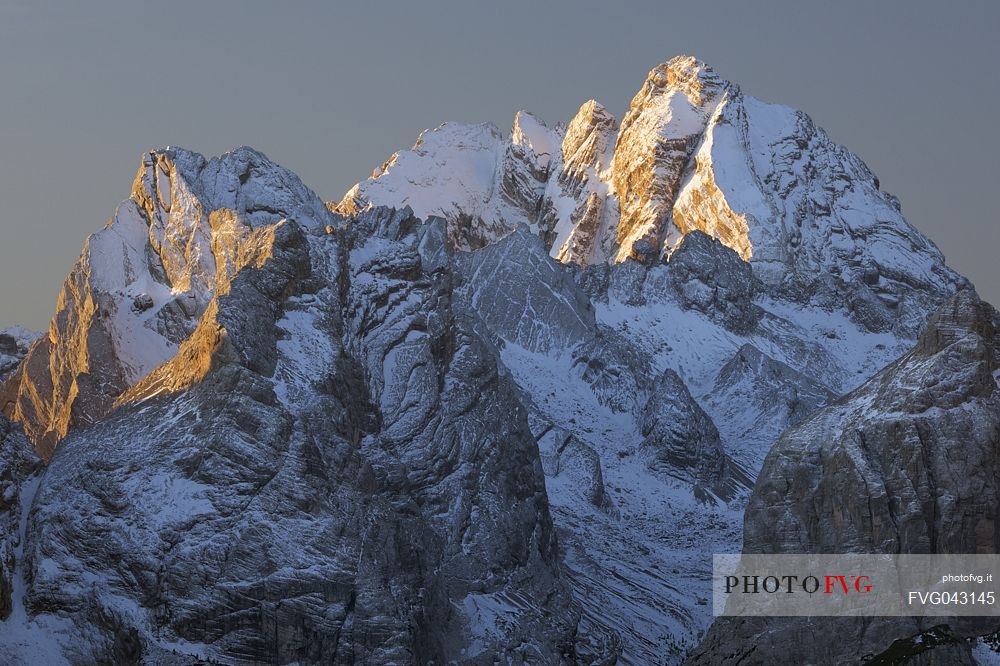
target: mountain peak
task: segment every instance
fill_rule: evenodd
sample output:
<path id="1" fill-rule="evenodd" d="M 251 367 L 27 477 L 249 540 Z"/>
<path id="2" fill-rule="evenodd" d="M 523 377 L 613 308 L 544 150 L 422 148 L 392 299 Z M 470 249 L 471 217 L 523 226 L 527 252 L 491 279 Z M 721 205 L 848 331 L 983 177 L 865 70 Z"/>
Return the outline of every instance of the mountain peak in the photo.
<path id="1" fill-rule="evenodd" d="M 585 170 L 592 167 L 599 169 L 607 166 L 610 155 L 605 154 L 610 144 L 613 144 L 614 134 L 617 129 L 616 119 L 604 106 L 595 100 L 591 99 L 584 103 L 568 125 L 562 147 L 564 174 L 582 180 Z"/>
<path id="2" fill-rule="evenodd" d="M 728 82 L 719 77 L 712 67 L 695 57 L 687 55 L 678 55 L 650 70 L 643 88 L 658 91 L 681 90 L 695 106 L 701 106 L 715 97 L 719 91 L 729 86 Z"/>
<path id="3" fill-rule="evenodd" d="M 834 142 L 804 114 L 782 105 L 760 102 L 719 76 L 710 65 L 692 56 L 680 55 L 650 69 L 620 124 L 595 100 L 586 101 L 568 124 L 550 129 L 529 113 L 519 113 L 509 139 L 485 126 L 448 124 L 422 134 L 417 146 L 395 155 L 386 167 L 353 189 L 336 209 L 350 212 L 370 206 L 411 207 L 418 217 L 445 217 L 453 247 L 469 250 L 497 241 L 521 224 L 541 237 L 551 256 L 564 263 L 585 264 L 637 261 L 649 265 L 668 260 L 687 234 L 699 230 L 735 251 L 771 292 L 784 291 L 825 303 L 863 302 L 850 312 L 872 330 L 902 327 L 913 337 L 923 326 L 922 308 L 906 304 L 907 298 L 931 291 L 942 297 L 958 283 L 937 249 L 905 221 L 894 198 L 880 191 L 876 179 L 859 158 Z"/>
<path id="4" fill-rule="evenodd" d="M 6 655 L 37 627 L 79 661 L 341 663 L 535 661 L 678 663 L 710 618 L 700 568 L 713 552 L 738 547 L 746 488 L 779 434 L 795 422 L 805 427 L 778 458 L 812 488 L 879 489 L 882 476 L 858 478 L 856 465 L 814 465 L 816 446 L 837 446 L 849 463 L 865 441 L 876 444 L 866 470 L 929 459 L 926 440 L 944 434 L 941 464 L 907 477 L 905 491 L 947 476 L 956 452 L 971 441 L 973 482 L 947 486 L 941 497 L 992 496 L 1000 355 L 995 340 L 1000 317 L 968 291 L 946 303 L 908 357 L 928 314 L 962 284 L 930 242 L 909 226 L 867 168 L 800 113 L 745 96 L 695 58 L 680 56 L 651 70 L 621 124 L 595 100 L 585 102 L 568 125 L 548 126 L 529 112 L 518 112 L 508 135 L 493 125 L 442 124 L 397 153 L 330 210 L 293 174 L 247 146 L 210 159 L 174 146 L 145 153 L 131 193 L 106 227 L 89 238 L 65 283 L 47 336 L 0 331 L 0 408 L 21 425 L 50 466 L 32 480 L 0 416 L 0 616 L 0 652 Z M 747 544 L 784 536 L 822 499 L 839 512 L 843 498 L 815 496 L 775 521 L 778 532 L 748 530 Z M 856 416 L 819 437 L 809 413 L 845 393 Z M 967 515 L 987 517 L 961 545 L 994 547 L 996 506 L 971 503 Z M 855 516 L 879 518 L 878 538 L 898 522 L 862 502 Z M 789 489 L 785 472 L 771 477 L 770 498 Z M 909 495 L 909 524 L 930 524 Z M 887 417 L 859 437 L 874 411 Z M 966 405 L 986 416 L 965 419 Z"/>
<path id="5" fill-rule="evenodd" d="M 241 147 L 211 159 L 179 147 L 149 150 L 143 156 L 128 199 L 120 204 L 106 227 L 89 237 L 64 286 L 47 337 L 30 349 L 18 375 L 6 382 L 6 412 L 24 425 L 25 432 L 45 458 L 71 427 L 104 417 L 124 390 L 176 355 L 180 344 L 194 331 L 214 296 L 227 291 L 236 275 L 248 267 L 259 267 L 270 255 L 280 228 L 289 220 L 306 229 L 321 230 L 334 221 L 322 201 L 291 172 L 250 147 Z"/>
<path id="6" fill-rule="evenodd" d="M 535 155 L 544 159 L 544 163 L 548 164 L 548 159 L 554 152 L 551 132 L 544 122 L 528 111 L 520 110 L 515 116 L 511 134 L 511 143 L 530 149 Z"/>
<path id="7" fill-rule="evenodd" d="M 580 106 L 575 117 L 585 117 L 590 118 L 603 116 L 614 117 L 607 110 L 605 106 L 595 99 L 589 99 Z"/>
<path id="8" fill-rule="evenodd" d="M 166 224 L 174 206 L 198 205 L 207 211 L 221 209 L 233 211 L 254 227 L 271 223 L 281 218 L 292 219 L 306 226 L 324 225 L 328 214 L 323 203 L 294 173 L 271 160 L 265 153 L 248 146 L 240 146 L 219 156 L 208 159 L 196 152 L 174 146 L 151 150 L 144 154 L 129 197 L 138 204 L 150 222 L 159 219 Z"/>

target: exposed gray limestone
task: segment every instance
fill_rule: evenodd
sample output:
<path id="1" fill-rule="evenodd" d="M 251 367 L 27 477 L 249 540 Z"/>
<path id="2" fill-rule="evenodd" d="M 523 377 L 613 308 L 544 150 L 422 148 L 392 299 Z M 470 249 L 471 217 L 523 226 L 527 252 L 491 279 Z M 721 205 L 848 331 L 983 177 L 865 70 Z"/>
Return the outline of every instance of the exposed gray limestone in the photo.
<path id="1" fill-rule="evenodd" d="M 313 234 L 291 221 L 278 225 L 265 263 L 241 270 L 208 306 L 196 331 L 182 346 L 177 358 L 122 395 L 119 408 L 98 425 L 75 431 L 61 443 L 42 481 L 30 527 L 30 610 L 71 620 L 73 629 L 62 645 L 69 660 L 81 663 L 137 660 L 173 649 L 233 663 L 408 663 L 447 662 L 490 663 L 498 655 L 539 664 L 572 659 L 576 619 L 560 567 L 536 446 L 514 387 L 498 370 L 497 352 L 475 334 L 451 304 L 448 268 L 434 268 L 434 226 L 383 210 L 331 236 Z"/>
<path id="2" fill-rule="evenodd" d="M 743 550 L 748 553 L 997 553 L 1000 546 L 997 518 L 1000 513 L 1000 393 L 994 374 L 1000 365 L 1000 315 L 968 288 L 957 293 L 934 314 L 914 349 L 856 390 L 786 431 L 767 457 L 747 507 Z M 970 645 L 960 638 L 996 632 L 999 622 L 989 618 L 865 618 L 719 618 L 689 663 L 695 664 L 771 664 L 788 660 L 827 664 L 854 664 L 864 655 L 909 656 L 918 664 L 971 664 Z M 935 634 L 954 637 L 933 648 Z"/>

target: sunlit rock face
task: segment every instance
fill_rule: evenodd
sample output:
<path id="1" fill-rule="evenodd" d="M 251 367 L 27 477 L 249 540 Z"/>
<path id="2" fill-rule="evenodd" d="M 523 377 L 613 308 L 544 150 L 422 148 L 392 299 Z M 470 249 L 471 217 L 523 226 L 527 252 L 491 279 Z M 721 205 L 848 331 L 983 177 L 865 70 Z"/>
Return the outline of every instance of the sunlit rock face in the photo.
<path id="1" fill-rule="evenodd" d="M 880 191 L 877 179 L 857 156 L 835 143 L 802 112 L 751 98 L 696 58 L 681 55 L 651 70 L 620 125 L 597 101 L 586 102 L 565 129 L 549 130 L 533 117 L 529 132 L 517 126 L 507 139 L 491 126 L 462 126 L 449 123 L 422 135 L 412 150 L 399 152 L 369 179 L 357 185 L 338 206 L 352 212 L 369 205 L 412 206 L 418 216 L 439 215 L 461 230 L 475 222 L 476 232 L 453 233 L 458 248 L 476 247 L 497 240 L 521 223 L 540 236 L 552 256 L 562 262 L 586 265 L 631 259 L 651 263 L 668 260 L 686 235 L 696 230 L 716 239 L 752 265 L 765 293 L 820 307 L 842 309 L 868 331 L 890 331 L 912 338 L 919 332 L 927 312 L 963 280 L 947 268 L 938 249 L 905 221 L 895 197 Z M 530 145 L 543 146 L 529 159 L 516 158 L 530 133 Z"/>
<path id="2" fill-rule="evenodd" d="M 727 85 L 709 68 L 692 58 L 676 58 L 651 71 L 642 87 L 633 99 L 621 127 L 615 149 L 612 176 L 614 191 L 620 202 L 620 216 L 616 231 L 616 262 L 627 258 L 654 259 L 661 256 L 672 221 L 672 210 L 692 154 L 705 133 L 709 118 L 725 93 Z M 682 232 L 700 228 L 693 219 Z M 749 259 L 749 248 L 741 248 L 744 259 Z"/>
<path id="3" fill-rule="evenodd" d="M 21 423 L 42 456 L 49 457 L 55 445 L 72 427 L 92 423 L 104 416 L 121 393 L 175 355 L 181 343 L 192 333 L 213 294 L 226 291 L 230 280 L 245 266 L 266 260 L 276 224 L 290 216 L 306 227 L 326 224 L 331 216 L 321 201 L 292 174 L 251 149 L 243 148 L 211 161 L 181 149 L 154 151 L 144 157 L 128 199 L 120 205 L 105 229 L 89 237 L 62 290 L 48 333 L 33 345 L 19 371 L 3 387 L 5 413 Z"/>
<path id="4" fill-rule="evenodd" d="M 610 163 L 617 123 L 613 116 L 598 102 L 591 100 L 582 105 L 568 126 L 562 143 L 560 171 L 549 191 L 544 206 L 544 228 L 547 232 L 544 237 L 552 255 L 564 263 L 588 264 L 602 256 L 609 248 L 604 238 L 607 234 L 608 222 L 615 212 L 607 207 L 615 204 L 607 196 L 608 184 L 601 178 Z"/>
<path id="5" fill-rule="evenodd" d="M 0 339 L 3 407 L 50 464 L 41 475 L 18 463 L 20 507 L 19 554 L 5 570 L 24 592 L 10 595 L 12 624 L 0 624 L 0 645 L 23 663 L 60 663 L 188 663 L 195 658 L 233 663 L 492 663 L 493 658 L 520 663 L 681 663 L 711 622 L 707 576 L 712 554 L 739 548 L 745 506 L 768 451 L 786 428 L 802 424 L 914 348 L 929 313 L 968 283 L 948 268 L 932 243 L 910 227 L 864 165 L 797 111 L 755 100 L 692 57 L 679 57 L 652 69 L 621 123 L 593 99 L 583 104 L 569 124 L 550 127 L 522 110 L 508 135 L 491 125 L 442 124 L 390 159 L 340 201 L 324 204 L 291 173 L 247 147 L 210 160 L 176 148 L 145 155 L 132 191 L 105 229 L 90 238 L 67 281 L 47 335 Z"/>

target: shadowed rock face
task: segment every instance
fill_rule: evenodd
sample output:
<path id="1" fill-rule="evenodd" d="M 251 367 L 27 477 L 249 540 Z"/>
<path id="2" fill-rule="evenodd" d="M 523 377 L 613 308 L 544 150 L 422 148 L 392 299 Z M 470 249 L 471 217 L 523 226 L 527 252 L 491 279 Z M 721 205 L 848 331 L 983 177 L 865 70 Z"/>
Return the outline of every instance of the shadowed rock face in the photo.
<path id="1" fill-rule="evenodd" d="M 14 579 L 18 566 L 22 566 L 20 560 L 19 547 L 23 548 L 21 524 L 26 515 L 32 498 L 28 489 L 33 476 L 42 470 L 41 462 L 34 453 L 30 444 L 16 425 L 0 415 L 0 621 L 10 617 L 15 601 L 13 597 L 15 585 Z"/>
<path id="2" fill-rule="evenodd" d="M 971 290 L 962 290 L 935 312 L 913 350 L 850 394 L 786 431 L 767 457 L 746 511 L 744 553 L 872 552 L 881 553 L 997 553 L 1000 547 L 997 519 L 1000 512 L 1000 396 L 995 372 L 1000 366 L 1000 316 Z M 917 637 L 942 619 L 885 618 L 865 621 L 835 618 L 799 619 L 721 618 L 716 622 L 690 663 L 765 663 L 823 655 L 824 663 L 853 663 L 860 656 L 896 649 L 921 645 Z M 910 663 L 972 663 L 966 642 L 949 640 Z M 995 619 L 964 619 L 950 623 L 942 635 L 972 637 L 997 630 Z"/>
<path id="3" fill-rule="evenodd" d="M 997 480 L 1000 469 L 997 447 L 1000 424 L 1000 391 L 993 373 L 1000 365 L 995 310 L 964 289 L 935 312 L 914 350 L 858 389 L 784 434 L 767 458 L 747 511 L 746 549 L 750 552 L 783 552 L 809 548 L 811 552 L 965 553 L 996 552 L 1000 543 L 994 524 L 999 504 Z"/>
<path id="4" fill-rule="evenodd" d="M 0 383 L 14 372 L 22 361 L 31 345 L 40 337 L 39 333 L 18 326 L 14 326 L 0 331 Z"/>
<path id="5" fill-rule="evenodd" d="M 756 325 L 761 315 L 760 308 L 753 303 L 758 288 L 750 264 L 742 261 L 734 251 L 700 231 L 694 231 L 684 237 L 668 262 L 669 285 L 676 294 L 683 307 L 701 312 L 728 329 L 738 333 L 748 332 Z"/>
<path id="6" fill-rule="evenodd" d="M 718 495 L 729 496 L 732 492 L 726 485 L 738 486 L 740 480 L 727 478 L 732 472 L 726 469 L 727 462 L 718 431 L 708 415 L 694 401 L 680 377 L 673 371 L 667 370 L 652 387 L 651 395 L 642 412 L 641 431 L 644 437 L 642 447 L 652 469 L 665 471 L 669 474 L 678 474 L 697 483 L 707 482 Z"/>
<path id="7" fill-rule="evenodd" d="M 0 620 L 7 620 L 13 611 L 15 600 L 15 576 L 23 558 L 23 536 L 22 527 L 33 499 L 34 484 L 27 484 L 42 471 L 42 461 L 38 458 L 30 441 L 25 437 L 21 428 L 0 414 Z M 0 378 L 8 378 L 16 372 L 31 345 L 39 338 L 38 334 L 19 327 L 12 327 L 0 332 Z"/>
<path id="8" fill-rule="evenodd" d="M 538 450 L 542 446 L 554 483 L 577 482 L 588 506 L 613 523 L 621 509 L 606 491 L 602 468 L 609 456 L 642 470 L 655 484 L 679 484 L 681 494 L 709 504 L 740 492 L 747 480 L 732 472 L 716 428 L 676 373 L 655 371 L 652 356 L 595 318 L 591 297 L 578 285 L 579 270 L 554 262 L 538 238 L 522 230 L 473 253 L 455 252 L 445 219 L 419 220 L 408 210 L 368 209 L 346 219 L 311 205 L 278 218 L 279 204 L 235 202 L 236 209 L 216 208 L 203 187 L 172 185 L 167 203 L 165 170 L 202 173 L 218 162 L 237 169 L 236 188 L 253 184 L 252 173 L 282 173 L 256 152 L 207 162 L 184 151 L 165 151 L 145 166 L 137 183 L 160 189 L 124 203 L 111 226 L 84 253 L 86 292 L 115 304 L 108 318 L 58 316 L 88 334 L 34 347 L 10 384 L 27 405 L 59 405 L 70 413 L 91 404 L 86 423 L 69 421 L 36 497 L 20 571 L 27 581 L 25 609 L 46 626 L 58 618 L 61 654 L 75 662 L 169 659 L 170 650 L 244 662 L 323 661 L 482 661 L 497 653 L 548 663 L 565 659 L 606 660 L 622 649 L 618 630 L 598 621 L 581 625 L 558 549 Z M 602 443 L 531 388 L 512 350 L 565 360 L 573 388 L 583 390 L 598 408 L 630 424 L 617 441 Z M 51 373 L 53 348 L 75 351 L 87 364 L 106 359 L 119 378 L 58 404 L 36 389 Z M 148 239 L 164 216 L 198 245 L 168 270 L 135 269 L 139 255 L 160 267 L 171 249 Z M 700 306 L 707 314 L 747 285 L 716 280 L 727 271 L 709 268 L 698 273 L 710 295 Z M 564 539 L 578 548 L 589 534 L 571 525 L 586 515 L 566 505 L 576 494 L 561 495 Z M 77 391 L 88 376 L 73 364 L 61 368 Z M 724 261 L 728 250 L 706 237 L 702 254 Z M 575 587 L 578 603 L 601 604 L 585 583 Z M 695 281 L 684 250 L 676 264 L 680 280 Z M 287 201 L 288 179 L 278 178 L 274 201 Z M 18 412 L 36 435 L 50 425 Z M 224 169 L 211 182 L 233 182 Z M 555 365 L 539 376 L 558 379 Z M 673 286 L 662 296 L 681 299 Z"/>
<path id="9" fill-rule="evenodd" d="M 507 145 L 502 166 L 501 194 L 506 201 L 516 209 L 521 211 L 533 221 L 537 218 L 543 199 L 544 188 L 549 175 L 549 168 L 552 161 L 552 153 L 556 147 L 550 143 L 548 133 L 543 124 L 528 112 L 520 111 L 515 118 L 510 141 Z"/>
<path id="10" fill-rule="evenodd" d="M 672 513 L 651 527 L 648 515 L 671 512 L 674 504 L 699 506 L 710 514 L 710 507 L 745 494 L 748 480 L 730 461 L 712 418 L 701 408 L 676 371 L 659 369 L 655 352 L 597 319 L 598 298 L 608 298 L 608 285 L 582 275 L 578 267 L 561 265 L 548 256 L 541 239 L 522 229 L 479 251 L 454 255 L 460 278 L 455 301 L 475 316 L 477 330 L 496 343 L 504 366 L 518 386 L 538 445 L 562 548 L 571 555 L 565 565 L 577 602 L 584 608 L 577 651 L 585 662 L 620 651 L 623 659 L 643 663 L 654 658 L 658 646 L 671 645 L 669 655 L 676 660 L 682 639 L 672 642 L 670 622 L 686 622 L 685 603 L 695 603 L 693 598 L 684 599 L 659 570 L 669 571 L 674 558 L 646 546 L 666 531 L 677 532 Z M 635 289 L 651 301 L 681 299 L 669 276 L 659 275 L 658 280 Z M 704 275 L 704 289 L 726 302 L 730 284 L 709 268 Z M 725 252 L 742 264 L 732 251 L 706 237 L 706 253 Z M 644 617 L 662 618 L 657 624 L 632 621 Z M 669 272 L 671 266 L 657 266 L 656 273 Z M 711 310 L 711 296 L 703 302 Z"/>
<path id="11" fill-rule="evenodd" d="M 454 277 L 443 219 L 424 223 L 407 211 L 373 210 L 347 221 L 321 207 L 307 210 L 329 223 L 321 226 L 298 210 L 254 227 L 241 214 L 209 222 L 215 235 L 198 258 L 204 270 L 187 274 L 200 301 L 169 359 L 148 373 L 98 394 L 108 402 L 87 427 L 72 423 L 52 458 L 36 496 L 20 571 L 30 581 L 24 603 L 37 620 L 59 623 L 58 648 L 72 663 L 189 663 L 192 654 L 233 663 L 491 663 L 495 656 L 546 664 L 573 659 L 577 616 L 563 577 L 535 442 L 515 386 L 501 369 L 496 348 L 478 334 L 470 314 L 452 306 Z M 29 469 L 11 452 L 0 471 L 12 497 L 0 519 L 0 547 L 9 552 L 16 534 L 18 486 Z M 0 608 L 8 608 L 14 562 L 5 557 L 0 584 Z M 105 359 L 121 359 L 128 340 L 113 338 Z M 103 264 L 86 274 L 91 285 L 108 285 Z M 155 303 L 140 314 L 152 318 L 164 302 Z M 4 451 L 25 439 L 3 438 Z M 20 381 L 33 377 L 26 362 Z M 37 358 L 52 349 L 35 346 Z M 0 644 L 12 639 L 0 628 Z M 114 321 L 100 330 L 115 334 Z"/>
<path id="12" fill-rule="evenodd" d="M 625 339 L 598 324 L 590 300 L 574 281 L 574 270 L 551 261 L 538 239 L 521 230 L 481 251 L 455 257 L 463 278 L 458 294 L 461 302 L 477 315 L 482 330 L 512 354 L 515 347 L 531 354 L 568 355 L 575 376 L 601 404 L 616 413 L 628 414 L 639 437 L 635 443 L 651 469 L 729 498 L 747 480 L 740 475 L 734 477 L 715 426 L 691 395 L 683 381 L 672 369 L 654 377 L 650 358 Z M 721 298 L 733 298 L 729 279 L 713 279 L 708 265 L 703 286 Z M 547 433 L 565 414 L 535 414 L 539 421 L 548 420 Z M 600 455 L 587 484 L 601 484 Z M 730 251 L 701 234 L 706 243 L 732 255 Z M 556 448 L 567 446 L 571 433 L 565 433 Z M 684 268 L 677 279 L 691 281 Z M 525 400 L 534 405 L 530 389 Z M 705 301 L 705 310 L 712 310 L 711 302 Z M 585 446 L 576 438 L 574 448 Z"/>

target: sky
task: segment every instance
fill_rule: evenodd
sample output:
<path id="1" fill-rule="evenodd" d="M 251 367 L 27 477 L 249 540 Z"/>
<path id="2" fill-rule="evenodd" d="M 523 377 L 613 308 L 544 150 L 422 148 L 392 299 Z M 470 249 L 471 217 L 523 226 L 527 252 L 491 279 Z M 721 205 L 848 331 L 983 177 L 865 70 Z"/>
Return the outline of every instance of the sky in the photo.
<path id="1" fill-rule="evenodd" d="M 398 149 L 409 147 L 420 131 L 446 121 L 493 122 L 507 131 L 517 110 L 528 109 L 550 124 L 569 120 L 582 102 L 595 97 L 619 118 L 651 67 L 681 53 L 696 55 L 751 96 L 799 108 L 868 163 L 886 189 L 900 197 L 906 218 L 939 245 L 951 266 L 971 279 L 986 299 L 1000 305 L 999 233 L 995 203 L 1000 164 L 1000 135 L 996 127 L 1000 97 L 1000 3 L 923 1 L 619 2 L 359 2 L 353 7 L 324 2 L 15 2 L 0 0 L 0 327 L 18 323 L 44 331 L 55 307 L 58 292 L 87 235 L 101 229 L 129 191 L 143 151 L 172 144 L 213 156 L 240 145 L 252 145 L 295 172 L 324 199 L 336 199 Z"/>

